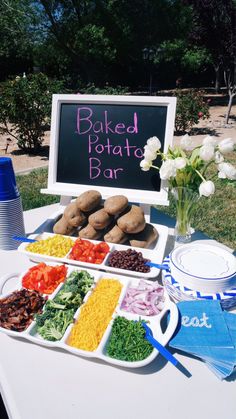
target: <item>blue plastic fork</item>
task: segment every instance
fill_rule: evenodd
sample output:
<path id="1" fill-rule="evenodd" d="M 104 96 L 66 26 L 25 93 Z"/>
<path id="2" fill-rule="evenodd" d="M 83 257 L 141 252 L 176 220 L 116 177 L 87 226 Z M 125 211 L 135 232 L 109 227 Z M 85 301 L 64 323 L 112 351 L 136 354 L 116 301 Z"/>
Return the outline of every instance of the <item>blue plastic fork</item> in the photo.
<path id="1" fill-rule="evenodd" d="M 146 262 L 145 265 L 151 267 L 155 267 L 159 269 L 161 269 L 168 270 L 169 268 L 170 267 L 166 264 L 158 264 L 151 262 Z"/>
<path id="2" fill-rule="evenodd" d="M 146 333 L 145 334 L 145 339 L 147 339 L 149 343 L 159 351 L 165 359 L 169 361 L 176 367 L 179 362 L 167 349 L 154 338 L 153 337 L 152 331 L 148 325 L 144 322 L 142 320 L 142 325 L 144 328 Z"/>
<path id="3" fill-rule="evenodd" d="M 26 237 L 16 236 L 11 237 L 13 238 L 13 240 L 24 242 L 33 243 L 37 241 L 38 240 L 32 239 L 30 239 Z"/>

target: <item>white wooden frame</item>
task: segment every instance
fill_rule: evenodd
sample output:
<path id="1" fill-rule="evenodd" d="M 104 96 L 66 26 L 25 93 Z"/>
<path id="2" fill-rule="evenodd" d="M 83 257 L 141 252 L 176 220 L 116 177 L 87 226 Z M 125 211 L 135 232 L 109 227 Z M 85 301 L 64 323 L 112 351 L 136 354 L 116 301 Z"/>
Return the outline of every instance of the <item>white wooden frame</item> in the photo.
<path id="1" fill-rule="evenodd" d="M 166 128 L 164 142 L 164 153 L 172 144 L 173 138 L 176 103 L 176 97 L 142 96 L 96 95 L 84 95 L 70 94 L 68 95 L 53 95 L 50 143 L 49 165 L 48 184 L 48 188 L 40 190 L 43 193 L 57 195 L 61 195 L 65 204 L 69 202 L 72 196 L 76 196 L 92 187 L 82 184 L 75 184 L 61 183 L 56 181 L 57 169 L 58 143 L 59 134 L 60 112 L 61 104 L 67 103 L 72 104 L 103 104 L 134 105 L 157 106 L 167 106 L 167 112 Z M 118 193 L 126 196 L 130 202 L 138 202 L 142 204 L 153 204 L 168 205 L 168 196 L 167 185 L 165 181 L 161 181 L 160 192 L 134 189 L 136 190 L 121 188 L 122 189 L 100 186 L 92 186 L 93 189 L 97 189 L 102 193 L 103 200 Z"/>

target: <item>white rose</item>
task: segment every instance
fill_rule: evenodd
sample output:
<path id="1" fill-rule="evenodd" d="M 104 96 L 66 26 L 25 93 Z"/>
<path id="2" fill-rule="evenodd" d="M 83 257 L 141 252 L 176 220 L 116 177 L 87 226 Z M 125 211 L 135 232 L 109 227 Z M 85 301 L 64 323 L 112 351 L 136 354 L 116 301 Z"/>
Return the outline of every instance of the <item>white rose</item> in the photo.
<path id="1" fill-rule="evenodd" d="M 236 168 L 232 165 L 229 163 L 225 163 L 223 162 L 218 165 L 219 172 L 218 175 L 219 178 L 226 178 L 232 180 L 236 180 Z"/>
<path id="2" fill-rule="evenodd" d="M 182 157 L 176 157 L 178 158 L 174 159 L 174 161 L 176 169 L 183 169 L 186 165 L 186 159 Z"/>
<path id="3" fill-rule="evenodd" d="M 234 148 L 234 142 L 232 138 L 226 138 L 219 142 L 218 146 L 219 150 L 222 154 L 226 154 L 232 152 Z"/>
<path id="4" fill-rule="evenodd" d="M 144 159 L 150 161 L 150 160 L 152 161 L 156 159 L 156 152 L 153 152 L 152 149 L 151 151 L 147 145 L 144 148 Z"/>
<path id="5" fill-rule="evenodd" d="M 222 154 L 218 151 L 216 151 L 215 154 L 215 163 L 218 164 L 223 162 L 224 160 L 224 158 Z"/>
<path id="6" fill-rule="evenodd" d="M 162 163 L 162 165 L 160 169 L 160 178 L 164 180 L 167 180 L 176 175 L 176 169 L 175 165 L 174 160 L 168 159 Z"/>
<path id="7" fill-rule="evenodd" d="M 216 141 L 215 137 L 208 135 L 203 139 L 203 140 L 202 144 L 205 145 L 210 145 L 214 147 L 216 146 Z"/>
<path id="8" fill-rule="evenodd" d="M 141 170 L 146 171 L 148 171 L 150 168 L 152 164 L 152 162 L 147 160 L 143 159 L 140 163 Z"/>
<path id="9" fill-rule="evenodd" d="M 204 181 L 200 184 L 199 188 L 199 192 L 200 196 L 202 196 L 209 197 L 210 195 L 214 194 L 215 190 L 215 186 L 213 182 L 211 181 Z"/>
<path id="10" fill-rule="evenodd" d="M 181 138 L 180 143 L 180 147 L 184 150 L 191 150 L 195 147 L 193 139 L 187 134 L 186 134 Z"/>
<path id="11" fill-rule="evenodd" d="M 215 151 L 213 146 L 211 145 L 203 145 L 199 150 L 199 155 L 201 159 L 205 161 L 209 161 L 213 159 Z"/>
<path id="12" fill-rule="evenodd" d="M 148 148 L 152 151 L 155 152 L 161 148 L 161 143 L 159 139 L 156 136 L 149 138 L 147 141 Z"/>

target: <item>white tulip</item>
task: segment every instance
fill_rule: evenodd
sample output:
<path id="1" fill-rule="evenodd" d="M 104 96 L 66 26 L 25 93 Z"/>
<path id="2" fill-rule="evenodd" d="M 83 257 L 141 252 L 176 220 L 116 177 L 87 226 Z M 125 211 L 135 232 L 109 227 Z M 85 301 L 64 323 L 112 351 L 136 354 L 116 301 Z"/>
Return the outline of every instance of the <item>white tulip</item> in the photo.
<path id="1" fill-rule="evenodd" d="M 201 159 L 205 161 L 209 161 L 213 159 L 214 157 L 215 151 L 213 146 L 211 145 L 203 145 L 199 150 L 199 155 Z"/>
<path id="2" fill-rule="evenodd" d="M 202 144 L 205 145 L 210 145 L 214 147 L 215 147 L 217 142 L 215 138 L 215 137 L 208 135 L 203 139 L 203 140 Z"/>
<path id="3" fill-rule="evenodd" d="M 152 164 L 152 161 L 150 161 L 143 159 L 140 163 L 141 170 L 146 171 L 148 171 L 150 168 Z"/>
<path id="4" fill-rule="evenodd" d="M 236 180 L 236 169 L 232 164 L 223 162 L 218 165 L 219 172 L 218 175 L 219 178 L 226 178 L 232 180 Z"/>
<path id="5" fill-rule="evenodd" d="M 186 134 L 181 138 L 180 143 L 180 147 L 184 150 L 188 151 L 193 149 L 195 145 L 194 146 L 194 142 L 192 138 L 187 134 Z"/>
<path id="6" fill-rule="evenodd" d="M 176 176 L 176 169 L 175 165 L 174 160 L 169 159 L 165 161 L 164 161 L 160 169 L 160 178 L 164 180 L 167 180 L 171 178 L 172 177 Z"/>
<path id="7" fill-rule="evenodd" d="M 215 163 L 218 164 L 223 162 L 224 160 L 224 158 L 222 154 L 218 151 L 216 151 L 215 154 Z"/>
<path id="8" fill-rule="evenodd" d="M 153 151 L 149 149 L 150 148 L 146 145 L 144 148 L 144 159 L 150 161 L 150 160 L 152 161 L 156 159 L 156 152 Z"/>
<path id="9" fill-rule="evenodd" d="M 182 169 L 186 167 L 186 159 L 182 157 L 176 157 L 178 158 L 174 159 L 174 161 L 176 169 Z"/>
<path id="10" fill-rule="evenodd" d="M 152 151 L 155 152 L 161 148 L 161 143 L 159 139 L 156 136 L 149 138 L 147 141 L 148 148 Z"/>
<path id="11" fill-rule="evenodd" d="M 213 182 L 211 181 L 204 181 L 200 184 L 199 188 L 199 192 L 200 196 L 202 196 L 209 197 L 210 195 L 214 194 L 215 190 L 215 186 Z"/>
<path id="12" fill-rule="evenodd" d="M 232 152 L 234 148 L 234 142 L 232 138 L 226 138 L 219 142 L 218 146 L 219 150 L 222 154 L 226 154 Z"/>

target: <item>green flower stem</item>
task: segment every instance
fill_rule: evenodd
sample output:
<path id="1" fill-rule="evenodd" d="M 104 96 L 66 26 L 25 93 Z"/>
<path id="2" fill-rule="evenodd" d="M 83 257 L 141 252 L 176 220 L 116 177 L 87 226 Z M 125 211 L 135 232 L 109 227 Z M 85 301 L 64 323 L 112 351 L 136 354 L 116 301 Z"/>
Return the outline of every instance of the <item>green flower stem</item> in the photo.
<path id="1" fill-rule="evenodd" d="M 200 172 L 196 169 L 195 170 L 195 171 L 204 182 L 205 180 L 205 179 Z"/>
<path id="2" fill-rule="evenodd" d="M 176 206 L 176 236 L 187 237 L 190 233 L 190 222 L 193 210 L 196 202 L 199 197 L 198 193 L 193 191 L 188 188 L 182 187 L 174 188 L 175 194 L 174 194 Z"/>
<path id="3" fill-rule="evenodd" d="M 216 163 L 212 160 L 208 162 L 205 166 L 203 170 L 203 174 L 205 174 L 206 171 L 209 166 L 214 163 L 214 164 Z"/>

